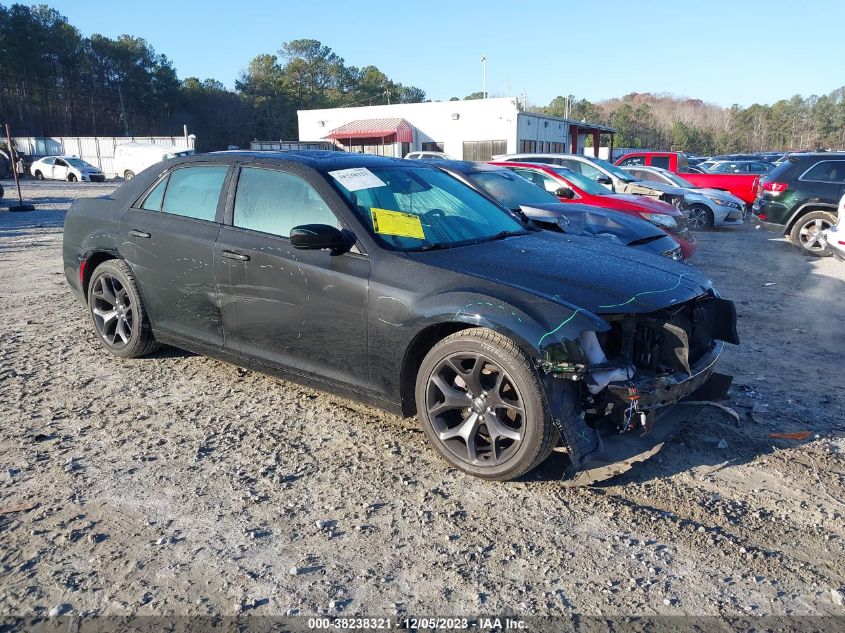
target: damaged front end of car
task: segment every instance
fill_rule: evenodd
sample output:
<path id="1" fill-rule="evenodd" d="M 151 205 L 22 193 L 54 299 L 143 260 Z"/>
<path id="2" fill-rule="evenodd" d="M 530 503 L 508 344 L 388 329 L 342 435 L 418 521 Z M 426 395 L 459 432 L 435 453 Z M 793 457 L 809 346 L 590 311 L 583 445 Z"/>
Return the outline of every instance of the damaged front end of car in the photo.
<path id="1" fill-rule="evenodd" d="M 583 485 L 615 476 L 658 451 L 663 443 L 682 428 L 683 416 L 672 415 L 668 406 L 708 390 L 717 382 L 723 392 L 731 384 L 729 379 L 713 371 L 725 343 L 739 344 L 734 305 L 710 290 L 690 300 L 646 313 L 613 312 L 600 315 L 609 327 L 602 331 L 584 331 L 574 341 L 559 341 L 545 347 L 539 366 L 544 375 L 553 418 L 570 450 L 571 465 L 565 477 L 572 484 Z"/>

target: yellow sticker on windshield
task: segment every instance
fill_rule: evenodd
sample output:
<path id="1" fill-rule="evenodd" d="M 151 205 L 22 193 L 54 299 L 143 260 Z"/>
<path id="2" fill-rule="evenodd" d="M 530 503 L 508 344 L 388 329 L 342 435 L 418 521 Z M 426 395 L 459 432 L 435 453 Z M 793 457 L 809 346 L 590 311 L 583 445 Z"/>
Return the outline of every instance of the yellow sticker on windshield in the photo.
<path id="1" fill-rule="evenodd" d="M 424 231 L 419 216 L 412 214 L 377 208 L 371 208 L 372 221 L 375 232 L 381 234 L 420 239 L 425 239 Z"/>

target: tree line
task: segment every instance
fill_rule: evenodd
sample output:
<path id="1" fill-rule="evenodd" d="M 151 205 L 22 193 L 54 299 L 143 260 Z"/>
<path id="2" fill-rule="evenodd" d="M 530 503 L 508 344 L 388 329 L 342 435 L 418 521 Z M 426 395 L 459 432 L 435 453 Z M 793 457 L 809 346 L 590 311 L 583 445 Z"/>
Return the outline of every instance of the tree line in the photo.
<path id="1" fill-rule="evenodd" d="M 329 47 L 314 39 L 300 39 L 284 43 L 279 51 L 253 57 L 232 91 L 215 79 L 179 78 L 170 59 L 154 50 L 143 38 L 126 35 L 113 39 L 97 34 L 86 37 L 57 11 L 45 5 L 14 4 L 0 11 L 0 119 L 11 124 L 16 135 L 46 136 L 181 135 L 183 123 L 198 136 L 198 149 L 221 149 L 231 144 L 246 146 L 253 139 L 297 139 L 297 109 L 422 102 L 427 98 L 422 89 L 393 81 L 375 66 L 353 67 Z M 685 150 L 700 155 L 749 151 L 845 148 L 845 86 L 826 95 L 805 97 L 797 96 L 768 105 L 722 107 L 695 99 L 638 92 L 596 103 L 570 95 L 557 97 L 545 106 L 531 106 L 529 110 L 615 127 L 617 147 Z M 482 98 L 481 92 L 473 92 L 466 99 Z"/>
<path id="2" fill-rule="evenodd" d="M 726 108 L 699 100 L 646 93 L 632 93 L 620 98 L 595 103 L 572 96 L 557 96 L 548 106 L 531 109 L 551 115 L 562 116 L 568 111 L 572 119 L 605 124 L 618 129 L 613 143 L 618 147 L 684 151 L 702 155 L 744 152 L 831 149 L 845 149 L 845 85 L 825 95 L 804 98 L 799 95 L 767 105 L 755 104 L 745 108 L 736 105 Z"/>
<path id="3" fill-rule="evenodd" d="M 0 118 L 11 125 L 16 135 L 45 136 L 181 135 L 184 123 L 198 136 L 198 149 L 219 149 L 231 144 L 246 146 L 252 138 L 297 139 L 296 109 L 424 101 L 426 96 L 422 89 L 395 82 L 373 65 L 360 68 L 346 64 L 343 58 L 317 40 L 303 39 L 286 42 L 277 53 L 255 56 L 232 91 L 216 80 L 190 77 L 180 81 L 170 59 L 154 50 L 143 38 L 126 35 L 114 39 L 95 34 L 86 38 L 57 11 L 45 5 L 14 4 L 0 9 Z"/>

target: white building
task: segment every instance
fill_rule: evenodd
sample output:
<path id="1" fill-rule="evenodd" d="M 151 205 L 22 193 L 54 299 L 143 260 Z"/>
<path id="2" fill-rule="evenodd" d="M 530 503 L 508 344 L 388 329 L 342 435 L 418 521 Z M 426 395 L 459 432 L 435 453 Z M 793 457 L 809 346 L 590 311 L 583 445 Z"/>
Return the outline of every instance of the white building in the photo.
<path id="1" fill-rule="evenodd" d="M 609 135 L 611 145 L 615 130 L 609 127 L 519 111 L 518 99 L 510 97 L 473 100 L 399 104 L 298 111 L 299 141 L 312 143 L 328 141 L 347 151 L 370 153 L 400 157 L 414 150 L 430 150 L 444 152 L 452 157 L 467 160 L 489 160 L 493 155 L 520 152 L 582 153 L 588 134 L 593 137 L 593 147 L 600 146 L 600 134 Z"/>

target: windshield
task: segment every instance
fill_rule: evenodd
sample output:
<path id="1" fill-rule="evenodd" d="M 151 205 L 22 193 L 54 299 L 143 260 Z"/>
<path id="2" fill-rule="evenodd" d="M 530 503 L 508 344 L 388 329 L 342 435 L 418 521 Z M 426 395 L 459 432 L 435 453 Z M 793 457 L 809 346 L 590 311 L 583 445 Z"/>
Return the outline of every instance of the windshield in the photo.
<path id="1" fill-rule="evenodd" d="M 384 247 L 394 250 L 425 250 L 431 248 L 441 248 L 485 241 L 528 232 L 524 225 L 476 191 L 443 172 L 434 168 L 416 169 L 392 167 L 388 168 L 356 168 L 333 171 L 328 174 L 356 212 L 360 220 Z"/>
<path id="2" fill-rule="evenodd" d="M 564 167 L 559 167 L 549 166 L 549 168 L 556 172 L 562 177 L 589 195 L 606 195 L 611 193 L 608 189 L 589 178 Z"/>
<path id="3" fill-rule="evenodd" d="M 590 158 L 590 162 L 591 162 L 601 167 L 624 182 L 634 182 L 635 180 L 631 175 L 619 167 L 605 160 L 596 158 Z"/>
<path id="4" fill-rule="evenodd" d="M 557 203 L 558 199 L 551 194 L 518 175 L 507 170 L 487 171 L 467 174 L 468 179 L 485 191 L 492 197 L 504 206 L 513 210 L 519 209 L 520 205 Z"/>
<path id="5" fill-rule="evenodd" d="M 65 158 L 64 160 L 69 164 L 75 167 L 80 168 L 93 167 L 93 166 L 80 159 L 76 158 Z"/>

